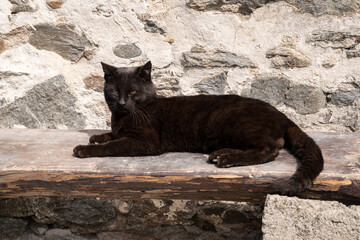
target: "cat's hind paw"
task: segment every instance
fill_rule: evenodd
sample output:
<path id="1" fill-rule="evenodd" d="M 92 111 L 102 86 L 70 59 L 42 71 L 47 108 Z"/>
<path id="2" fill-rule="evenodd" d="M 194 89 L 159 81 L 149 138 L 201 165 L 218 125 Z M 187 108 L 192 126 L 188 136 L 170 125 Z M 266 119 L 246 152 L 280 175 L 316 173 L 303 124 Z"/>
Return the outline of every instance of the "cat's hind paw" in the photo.
<path id="1" fill-rule="evenodd" d="M 209 155 L 208 160 L 207 162 L 213 164 L 218 164 L 218 161 L 222 155 L 229 152 L 229 149 L 221 149 L 217 150 L 213 152 Z"/>
<path id="2" fill-rule="evenodd" d="M 239 161 L 237 160 L 239 159 L 237 153 L 238 150 L 234 149 L 230 149 L 224 148 L 225 149 L 220 149 L 211 153 L 209 156 L 208 161 L 208 163 L 212 163 L 217 165 L 218 167 L 223 168 L 233 167 L 234 166 L 241 165 Z"/>
<path id="3" fill-rule="evenodd" d="M 112 140 L 111 134 L 102 134 L 100 135 L 94 135 L 89 138 L 89 142 L 90 144 L 101 143 L 107 142 Z"/>
<path id="4" fill-rule="evenodd" d="M 89 142 L 90 144 L 101 143 L 105 142 L 105 140 L 103 136 L 104 135 L 94 135 L 89 138 Z"/>

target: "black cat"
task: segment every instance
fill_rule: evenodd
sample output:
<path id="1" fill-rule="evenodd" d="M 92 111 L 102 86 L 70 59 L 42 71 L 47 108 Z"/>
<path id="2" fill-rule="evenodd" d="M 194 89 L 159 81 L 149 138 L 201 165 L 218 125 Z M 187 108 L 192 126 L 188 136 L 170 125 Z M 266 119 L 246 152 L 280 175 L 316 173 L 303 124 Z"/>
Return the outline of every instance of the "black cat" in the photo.
<path id="1" fill-rule="evenodd" d="M 90 145 L 80 145 L 74 148 L 74 156 L 79 157 L 128 156 L 157 155 L 167 152 L 194 152 L 209 153 L 209 162 L 221 167 L 244 166 L 265 163 L 274 160 L 281 148 L 286 147 L 299 159 L 301 164 L 291 179 L 281 186 L 283 193 L 294 193 L 302 191 L 307 188 L 323 169 L 323 159 L 321 151 L 317 144 L 293 122 L 269 104 L 259 100 L 232 95 L 216 96 L 209 95 L 187 96 L 164 98 L 157 96 L 151 78 L 151 61 L 140 67 L 132 67 L 118 68 L 102 63 L 105 74 L 105 81 L 104 92 L 106 101 L 112 113 L 111 126 L 112 132 L 100 135 L 95 135 L 90 138 Z"/>

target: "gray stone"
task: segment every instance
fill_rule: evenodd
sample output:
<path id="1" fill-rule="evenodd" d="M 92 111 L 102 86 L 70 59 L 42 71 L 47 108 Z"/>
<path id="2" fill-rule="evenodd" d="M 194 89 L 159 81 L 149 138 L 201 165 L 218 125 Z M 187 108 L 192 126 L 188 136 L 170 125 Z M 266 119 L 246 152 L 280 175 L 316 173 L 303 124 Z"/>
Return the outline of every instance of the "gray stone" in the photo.
<path id="1" fill-rule="evenodd" d="M 321 47 L 326 48 L 330 47 L 335 49 L 338 48 L 344 48 L 346 49 L 353 48 L 359 44 L 360 42 L 360 31 L 358 28 L 357 30 L 347 31 L 325 31 L 327 30 L 319 31 L 315 31 L 310 34 L 306 41 L 311 44 L 316 46 L 320 46 Z"/>
<path id="2" fill-rule="evenodd" d="M 26 198 L 20 197 L 18 198 L 13 198 L 7 199 L 1 198 L 0 201 L 0 217 L 17 217 L 15 218 L 24 217 L 28 217 L 34 215 L 36 210 L 36 206 L 39 206 L 39 199 L 35 198 Z"/>
<path id="3" fill-rule="evenodd" d="M 360 50 L 347 50 L 346 53 L 347 58 L 355 58 L 360 57 Z"/>
<path id="4" fill-rule="evenodd" d="M 36 31 L 30 35 L 29 42 L 31 44 L 36 48 L 55 52 L 61 56 L 65 59 L 75 62 L 79 61 L 87 47 L 91 47 L 92 45 L 83 32 L 79 33 L 75 30 L 75 26 L 68 24 L 60 24 L 56 25 L 48 24 L 38 24 L 34 26 Z"/>
<path id="5" fill-rule="evenodd" d="M 306 0 L 308 1 L 300 0 L 284 0 L 287 2 L 295 6 L 302 12 L 310 13 L 316 16 L 327 15 L 344 15 L 349 14 L 358 13 L 360 9 L 360 7 L 357 1 L 349 0 Z"/>
<path id="6" fill-rule="evenodd" d="M 261 74 L 255 78 L 251 85 L 251 89 L 250 89 L 249 93 L 244 93 L 245 96 L 262 100 L 269 103 L 273 105 L 278 105 L 283 103 L 285 99 L 285 93 L 287 92 L 290 82 L 289 78 L 285 75 L 271 74 Z"/>
<path id="7" fill-rule="evenodd" d="M 352 206 L 348 207 L 338 202 L 311 200 L 303 200 L 295 197 L 291 198 L 283 196 L 273 195 L 268 195 L 265 203 L 264 212 L 262 220 L 263 226 L 262 225 L 263 240 L 294 239 L 351 239 L 355 240 L 360 238 L 360 206 Z"/>
<path id="8" fill-rule="evenodd" d="M 330 94 L 330 103 L 331 103 L 338 106 L 348 106 L 353 104 L 356 100 L 360 98 L 360 89 L 345 90 L 339 89 L 334 92 L 335 93 Z"/>
<path id="9" fill-rule="evenodd" d="M 218 236 L 220 235 L 228 239 L 261 239 L 261 228 L 262 208 L 261 204 L 232 203 L 220 202 L 207 202 L 202 206 L 198 208 L 195 218 L 195 225 L 204 230 L 216 232 Z"/>
<path id="10" fill-rule="evenodd" d="M 72 224 L 83 225 L 88 226 L 100 224 L 108 222 L 116 217 L 116 213 L 115 208 L 111 205 L 111 201 L 105 199 L 85 198 L 80 198 L 76 199 L 70 198 L 49 198 L 51 199 L 46 199 L 39 202 L 38 206 L 36 206 L 35 211 L 36 221 L 40 223 L 60 223 L 65 226 L 69 226 Z"/>
<path id="11" fill-rule="evenodd" d="M 101 4 L 97 6 L 95 11 L 92 11 L 95 13 L 99 15 L 101 15 L 105 17 L 111 17 L 114 13 L 110 6 L 104 5 L 105 4 Z"/>
<path id="12" fill-rule="evenodd" d="M 220 72 L 222 73 L 212 75 L 207 77 L 203 79 L 198 83 L 194 85 L 194 87 L 198 92 L 203 94 L 218 95 L 224 94 L 226 85 L 227 83 L 227 72 Z"/>
<path id="13" fill-rule="evenodd" d="M 223 222 L 229 224 L 244 223 L 248 223 L 249 221 L 248 217 L 244 212 L 236 210 L 237 209 L 229 209 L 225 211 L 223 217 Z"/>
<path id="14" fill-rule="evenodd" d="M 156 91 L 158 95 L 166 97 L 175 96 L 181 95 L 181 88 L 179 83 L 180 81 L 180 76 L 177 74 L 171 71 L 154 71 L 152 74 L 152 80 L 156 88 Z"/>
<path id="15" fill-rule="evenodd" d="M 12 4 L 11 13 L 14 14 L 21 12 L 35 12 L 38 8 L 36 4 L 35 4 L 33 0 L 9 0 Z"/>
<path id="16" fill-rule="evenodd" d="M 85 237 L 76 235 L 72 233 L 71 232 L 69 229 L 52 229 L 48 231 L 47 231 L 45 235 L 45 240 L 88 240 L 92 239 L 94 240 L 97 238 L 93 237 L 94 238 L 89 237 Z"/>
<path id="17" fill-rule="evenodd" d="M 137 234 L 133 233 L 117 232 L 102 232 L 97 234 L 97 239 L 106 240 L 152 240 L 155 238 L 152 236 L 148 236 L 148 234 L 144 233 L 143 234 L 139 233 Z"/>
<path id="18" fill-rule="evenodd" d="M 1 107 L 7 103 L 5 102 L 7 102 L 5 98 L 1 98 L 0 101 L 0 107 Z M 1 87 L 0 86 L 0 88 L 1 88 Z"/>
<path id="19" fill-rule="evenodd" d="M 214 10 L 218 11 L 227 12 L 242 13 L 240 14 L 248 15 L 252 13 L 255 9 L 260 7 L 264 5 L 268 0 L 253 1 L 251 0 L 211 0 L 205 1 L 201 0 L 189 0 L 186 5 L 189 7 L 198 11 L 210 11 Z"/>
<path id="20" fill-rule="evenodd" d="M 153 231 L 153 239 L 175 240 L 184 239 L 209 240 L 224 240 L 225 238 L 218 233 L 213 231 L 205 231 L 200 229 L 195 226 L 190 226 L 178 225 L 176 226 L 167 226 L 155 227 Z"/>
<path id="21" fill-rule="evenodd" d="M 271 66 L 271 67 L 275 68 L 279 68 L 283 67 L 288 68 L 300 68 L 307 67 L 311 65 L 311 60 L 303 54 L 300 52 L 294 49 L 286 47 L 279 47 L 270 50 L 266 53 L 266 57 L 272 59 Z"/>
<path id="22" fill-rule="evenodd" d="M 183 200 L 183 202 L 177 202 L 180 200 L 147 200 L 146 199 L 139 201 L 134 201 L 132 204 L 132 210 L 127 217 L 127 223 L 130 225 L 160 226 L 161 225 L 172 225 L 183 224 L 188 225 L 193 223 L 192 217 L 195 215 L 196 203 L 193 201 Z M 180 209 L 179 204 L 181 207 Z"/>
<path id="23" fill-rule="evenodd" d="M 26 233 L 16 240 L 42 240 L 45 239 L 41 236 L 39 236 L 34 233 L 30 231 L 27 231 Z"/>
<path id="24" fill-rule="evenodd" d="M 28 73 L 20 72 L 4 71 L 0 71 L 0 80 L 12 77 L 20 76 L 24 76 L 24 75 L 26 76 L 30 74 Z"/>
<path id="25" fill-rule="evenodd" d="M 97 200 L 93 198 L 86 199 L 77 199 L 73 201 L 67 202 L 59 206 L 57 206 L 52 209 L 53 213 L 51 217 L 59 221 L 71 223 L 75 223 L 81 225 L 94 225 L 102 223 L 107 222 L 116 217 L 116 213 L 114 208 L 108 200 L 102 199 Z"/>
<path id="26" fill-rule="evenodd" d="M 208 51 L 199 46 L 195 46 L 188 52 L 183 52 L 181 62 L 183 66 L 188 68 L 195 67 L 207 68 L 216 67 L 230 67 L 251 68 L 255 68 L 258 66 L 249 59 L 249 58 L 243 55 L 237 55 L 233 53 L 219 50 L 213 51 Z"/>
<path id="27" fill-rule="evenodd" d="M 15 239 L 15 238 L 20 236 L 25 232 L 28 221 L 22 219 L 8 218 L 0 218 L 0 239 Z"/>
<path id="28" fill-rule="evenodd" d="M 152 20 L 146 19 L 144 22 L 144 30 L 147 32 L 153 33 L 157 33 L 164 34 L 165 32 L 165 31 L 162 27 L 161 28 L 157 22 Z"/>
<path id="29" fill-rule="evenodd" d="M 122 58 L 128 59 L 140 56 L 142 53 L 142 51 L 134 44 L 117 44 L 113 49 L 114 54 L 119 57 Z"/>
<path id="30" fill-rule="evenodd" d="M 48 226 L 47 224 L 43 224 L 35 222 L 31 222 L 30 227 L 31 230 L 35 233 L 39 235 L 41 235 L 46 234 L 44 233 L 48 230 Z"/>
<path id="31" fill-rule="evenodd" d="M 17 99 L 13 102 L 1 108 L 0 119 L 0 127 L 11 127 L 14 125 L 22 125 L 29 128 L 39 128 L 43 127 L 50 128 L 56 128 L 60 126 L 66 126 L 69 128 L 82 129 L 85 125 L 84 118 L 81 114 L 76 112 L 75 107 L 76 98 L 71 93 L 62 75 L 58 75 L 40 84 L 35 85 L 31 90 L 27 91 L 24 97 Z"/>
<path id="32" fill-rule="evenodd" d="M 340 120 L 339 118 L 339 123 L 342 124 L 347 127 L 352 131 L 355 132 L 355 131 L 359 131 L 360 127 L 359 117 L 360 115 L 358 114 L 359 110 L 355 109 L 351 109 L 351 110 L 346 112 L 341 118 Z"/>
<path id="33" fill-rule="evenodd" d="M 306 85 L 300 84 L 289 88 L 289 90 L 286 94 L 285 104 L 295 109 L 296 112 L 300 114 L 312 114 L 318 112 L 325 105 L 326 101 L 326 97 L 321 89 Z"/>
<path id="34" fill-rule="evenodd" d="M 322 1 L 316 0 L 309 0 L 305 1 L 301 0 L 284 0 L 286 2 L 298 8 L 302 12 L 310 13 L 316 16 L 327 15 L 340 15 L 351 14 L 359 12 L 359 6 L 356 1 L 346 0 L 326 0 Z M 205 0 L 191 0 L 187 2 L 187 6 L 195 10 L 200 11 L 214 11 L 231 12 L 243 14 L 248 15 L 258 8 L 263 6 L 268 3 L 282 1 L 282 0 Z"/>

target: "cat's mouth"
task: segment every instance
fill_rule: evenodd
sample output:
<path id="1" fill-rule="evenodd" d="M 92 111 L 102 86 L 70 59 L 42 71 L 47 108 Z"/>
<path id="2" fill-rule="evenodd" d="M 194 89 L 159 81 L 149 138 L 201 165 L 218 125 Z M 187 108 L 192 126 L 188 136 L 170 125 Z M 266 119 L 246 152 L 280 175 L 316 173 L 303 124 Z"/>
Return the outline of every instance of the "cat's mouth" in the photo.
<path id="1" fill-rule="evenodd" d="M 123 106 L 123 107 L 118 108 L 117 112 L 121 114 L 126 114 L 130 113 L 129 109 L 127 109 L 127 108 Z"/>

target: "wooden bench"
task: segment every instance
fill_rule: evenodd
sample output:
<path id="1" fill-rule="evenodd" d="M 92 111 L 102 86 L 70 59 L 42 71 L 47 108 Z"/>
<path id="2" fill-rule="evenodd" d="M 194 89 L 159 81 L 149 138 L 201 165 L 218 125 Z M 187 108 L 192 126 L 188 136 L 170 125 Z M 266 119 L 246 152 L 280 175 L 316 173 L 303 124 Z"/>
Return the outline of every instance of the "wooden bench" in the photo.
<path id="1" fill-rule="evenodd" d="M 70 130 L 9 129 L 0 129 L 0 198 L 10 198 L 24 196 L 57 196 L 133 198 L 220 200 L 245 201 L 264 201 L 266 194 L 271 193 L 269 186 L 274 180 L 291 177 L 296 168 L 296 159 L 283 149 L 276 160 L 270 163 L 255 166 L 228 168 L 218 168 L 214 165 L 206 163 L 207 155 L 188 153 L 168 153 L 160 156 L 144 157 L 113 157 L 80 159 L 72 156 L 72 150 L 75 145 L 87 143 L 90 136 L 105 131 L 95 130 L 74 131 Z M 349 204 L 360 204 L 360 133 L 309 133 L 317 142 L 322 149 L 325 161 L 325 168 L 312 187 L 303 193 L 298 197 L 329 200 L 336 200 Z"/>

